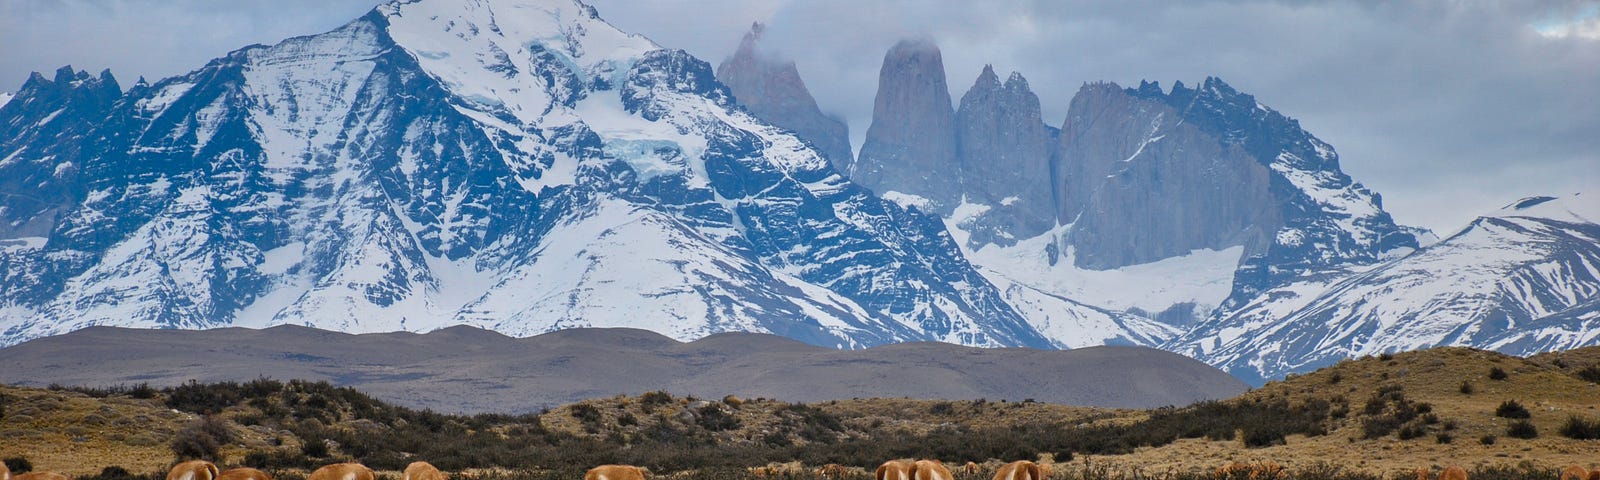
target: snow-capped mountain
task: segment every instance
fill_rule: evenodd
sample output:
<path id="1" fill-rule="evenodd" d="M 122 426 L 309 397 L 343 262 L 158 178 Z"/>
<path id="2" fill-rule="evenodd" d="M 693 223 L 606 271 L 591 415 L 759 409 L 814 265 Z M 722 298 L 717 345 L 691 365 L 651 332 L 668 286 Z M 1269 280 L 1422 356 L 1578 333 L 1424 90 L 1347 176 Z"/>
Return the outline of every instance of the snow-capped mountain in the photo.
<path id="1" fill-rule="evenodd" d="M 1129 89 L 1110 83 L 1085 84 L 1077 93 L 1059 130 L 1041 123 L 1039 101 L 1021 74 L 1013 73 L 1003 84 L 988 66 L 952 111 L 938 47 L 922 40 L 898 43 L 884 57 L 872 127 L 851 172 L 853 178 L 899 204 L 940 213 L 971 259 L 997 284 L 1017 285 L 1075 302 L 1187 328 L 1221 306 L 1237 304 L 1297 277 L 1330 268 L 1369 264 L 1416 249 L 1418 230 L 1397 225 L 1382 208 L 1380 198 L 1341 171 L 1336 151 L 1287 117 L 1214 77 L 1191 89 L 1179 81 L 1169 91 L 1150 81 Z"/>
<path id="2" fill-rule="evenodd" d="M 1404 257 L 1373 266 L 1304 277 L 1251 299 L 1247 304 L 1174 340 L 1167 348 L 1205 360 L 1253 383 L 1326 366 L 1348 357 L 1442 346 L 1471 346 L 1520 355 L 1600 344 L 1600 224 L 1600 203 L 1580 194 L 1563 197 L 1531 197 L 1479 218 L 1454 235 Z"/>
<path id="3" fill-rule="evenodd" d="M 36 77 L 0 110 L 7 229 L 1 253 L 0 346 L 93 325 L 181 328 L 301 324 L 354 332 L 430 329 L 464 323 L 522 336 L 575 326 L 640 326 L 686 340 L 721 331 L 767 331 L 826 346 L 855 347 L 914 339 L 974 345 L 1052 347 L 964 257 L 939 219 L 881 200 L 837 174 L 808 144 L 743 112 L 702 60 L 613 28 L 590 7 L 570 0 L 426 0 L 389 3 L 334 31 L 241 49 L 186 75 L 119 91 L 109 73 L 96 78 L 63 69 L 54 81 Z M 46 196 L 21 200 L 17 193 L 39 185 Z"/>
<path id="4" fill-rule="evenodd" d="M 1337 152 L 1293 120 L 1213 77 L 1195 86 L 1084 84 L 1059 129 L 1042 122 L 1038 97 L 1020 72 L 1002 78 L 987 67 L 953 106 L 938 47 L 927 41 L 904 41 L 885 54 L 874 118 L 858 157 L 850 158 L 846 125 L 821 113 L 793 64 L 761 53 L 755 30 L 720 72 L 688 54 L 618 30 L 576 0 L 408 0 L 388 3 L 333 31 L 240 49 L 185 75 L 123 88 L 112 75 L 62 68 L 51 78 L 35 73 L 14 96 L 0 95 L 0 346 L 96 325 L 179 329 L 294 324 L 351 332 L 426 331 L 464 323 L 520 337 L 580 326 L 645 328 L 685 341 L 727 331 L 767 332 L 838 349 L 923 340 L 986 346 L 1070 348 L 1111 343 L 1158 346 L 1198 357 L 1255 383 L 1356 355 L 1438 345 L 1468 345 L 1519 353 L 1600 343 L 1600 203 L 1576 196 L 1522 200 L 1442 241 L 1391 220 L 1379 197 L 1341 171 Z"/>

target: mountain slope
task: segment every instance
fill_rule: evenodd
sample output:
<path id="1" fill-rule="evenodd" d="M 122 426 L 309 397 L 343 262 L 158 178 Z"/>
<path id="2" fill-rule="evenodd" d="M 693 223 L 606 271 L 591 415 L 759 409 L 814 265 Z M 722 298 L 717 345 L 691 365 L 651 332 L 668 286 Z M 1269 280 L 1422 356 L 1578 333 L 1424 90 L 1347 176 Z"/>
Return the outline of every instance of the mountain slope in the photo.
<path id="1" fill-rule="evenodd" d="M 455 4 L 428 0 L 390 3 L 334 31 L 236 51 L 190 74 L 130 88 L 99 121 L 85 112 L 95 142 L 64 140 L 59 144 L 81 148 L 82 189 L 46 236 L 6 238 L 6 290 L 0 294 L 0 345 L 95 325 L 187 328 L 294 323 L 350 331 L 423 331 L 468 323 L 524 336 L 573 326 L 644 326 L 685 340 L 723 331 L 776 332 L 820 345 L 854 347 L 909 340 L 936 340 L 988 346 L 1051 347 L 964 258 L 938 220 L 875 198 L 839 175 L 807 144 L 740 111 L 704 62 L 611 28 L 587 5 L 561 0 L 493 0 Z M 0 109 L 0 117 L 35 118 L 26 95 Z"/>
<path id="2" fill-rule="evenodd" d="M 742 105 L 758 118 L 775 126 L 791 130 L 800 138 L 810 143 L 837 169 L 846 169 L 853 159 L 847 126 L 842 119 L 822 113 L 800 76 L 795 64 L 762 50 L 761 41 L 766 27 L 757 22 L 743 38 L 734 54 L 718 65 L 716 72 L 717 79 L 729 87 Z"/>
<path id="3" fill-rule="evenodd" d="M 1266 292 L 1241 309 L 1178 338 L 1166 348 L 1200 358 L 1253 382 L 1333 364 L 1343 358 L 1440 346 L 1477 346 L 1519 356 L 1594 344 L 1598 340 L 1596 299 L 1600 299 L 1600 226 L 1594 222 L 1600 213 L 1582 194 L 1565 197 L 1532 197 L 1478 219 L 1458 233 L 1408 256 L 1372 267 L 1351 269 L 1348 273 L 1309 278 Z"/>

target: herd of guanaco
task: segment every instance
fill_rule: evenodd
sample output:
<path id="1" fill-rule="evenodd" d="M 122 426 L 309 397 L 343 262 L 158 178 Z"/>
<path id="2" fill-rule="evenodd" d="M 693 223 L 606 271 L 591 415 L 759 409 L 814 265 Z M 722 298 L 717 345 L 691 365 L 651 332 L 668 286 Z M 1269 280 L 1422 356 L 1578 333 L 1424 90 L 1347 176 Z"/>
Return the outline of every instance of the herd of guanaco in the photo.
<path id="1" fill-rule="evenodd" d="M 271 475 L 258 469 L 242 467 L 221 471 L 211 462 L 195 460 L 178 463 L 168 473 L 166 480 L 274 480 Z M 914 461 L 890 460 L 875 470 L 874 480 L 955 480 L 952 471 L 936 460 L 923 459 Z M 1235 462 L 1217 468 L 1214 473 L 1219 477 L 1230 478 L 1244 477 L 1250 480 L 1284 480 L 1286 471 L 1280 466 L 1270 462 L 1248 464 Z M 312 472 L 305 480 L 377 480 L 374 471 L 358 463 L 338 463 L 324 466 Z M 1051 474 L 1051 464 L 1025 461 L 1009 462 L 998 469 L 992 480 L 1048 480 Z M 583 480 L 646 480 L 647 469 L 627 465 L 603 465 L 590 469 Z M 431 464 L 419 461 L 405 467 L 401 480 L 446 480 L 445 475 Z M 0 463 L 0 480 L 71 480 L 65 475 L 53 472 L 32 472 L 13 475 L 5 464 Z M 1467 471 L 1457 465 L 1444 468 L 1435 478 L 1428 469 L 1416 469 L 1415 480 L 1468 480 Z M 1563 470 L 1559 480 L 1600 480 L 1600 468 L 1592 471 L 1580 466 L 1572 466 Z M 848 467 L 830 463 L 817 469 L 816 473 L 829 480 L 839 480 L 849 472 Z M 763 477 L 781 473 L 773 467 L 750 468 L 752 476 Z M 967 476 L 977 475 L 982 469 L 977 463 L 968 462 L 959 469 Z"/>

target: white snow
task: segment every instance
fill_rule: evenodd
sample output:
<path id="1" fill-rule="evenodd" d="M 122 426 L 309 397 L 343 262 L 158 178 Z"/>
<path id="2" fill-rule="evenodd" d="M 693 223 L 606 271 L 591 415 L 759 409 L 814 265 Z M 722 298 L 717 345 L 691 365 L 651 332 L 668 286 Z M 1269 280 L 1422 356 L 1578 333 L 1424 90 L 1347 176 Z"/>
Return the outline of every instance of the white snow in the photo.
<path id="1" fill-rule="evenodd" d="M 300 263 L 305 259 L 305 242 L 294 242 L 284 246 L 263 252 L 263 260 L 257 267 L 258 272 L 269 275 L 281 275 Z"/>
<path id="2" fill-rule="evenodd" d="M 1134 315 L 1109 314 L 1105 311 L 1122 312 L 1137 309 L 1152 315 L 1183 303 L 1193 303 L 1197 311 L 1208 311 L 1225 299 L 1231 290 L 1234 271 L 1243 253 L 1243 246 L 1220 250 L 1196 250 L 1187 255 L 1110 270 L 1092 270 L 1076 268 L 1071 248 L 1066 249 L 1051 265 L 1047 248 L 1069 233 L 1071 225 L 1059 226 L 1036 237 L 1022 240 L 1009 247 L 987 244 L 973 251 L 967 240 L 970 235 L 961 225 L 988 211 L 991 207 L 964 200 L 944 222 L 953 238 L 980 272 L 1006 294 L 1008 300 L 1039 330 L 1064 346 L 1099 345 L 1112 338 L 1135 338 L 1162 342 L 1178 334 L 1175 329 Z"/>
<path id="3" fill-rule="evenodd" d="M 1003 293 L 1008 303 L 1018 310 L 1029 323 L 1042 334 L 1066 348 L 1079 348 L 1121 342 L 1143 345 L 1158 345 L 1178 335 L 1181 330 L 1131 314 L 1114 314 L 1027 286 L 1013 282 L 1005 277 L 987 272 L 987 276 Z"/>
<path id="4" fill-rule="evenodd" d="M 899 205 L 904 208 L 908 208 L 915 207 L 926 211 L 931 208 L 932 204 L 931 200 L 924 197 L 912 194 L 895 191 L 887 191 L 881 195 L 881 198 Z"/>
<path id="5" fill-rule="evenodd" d="M 173 82 L 162 86 L 154 95 L 136 102 L 136 107 L 150 117 L 156 116 L 163 112 L 193 87 L 193 83 L 183 82 Z"/>
<path id="6" fill-rule="evenodd" d="M 45 237 L 20 237 L 0 240 L 0 252 L 13 253 L 36 250 L 43 248 L 48 239 Z"/>
<path id="7" fill-rule="evenodd" d="M 640 175 L 642 181 L 663 174 L 691 174 L 699 185 L 709 182 L 702 171 L 695 172 L 689 166 L 701 164 L 701 158 L 707 147 L 707 140 L 699 133 L 680 128 L 666 121 L 651 121 L 624 111 L 620 96 L 614 92 L 598 92 L 578 102 L 574 111 L 591 130 L 601 137 L 607 154 L 626 162 Z"/>
<path id="8" fill-rule="evenodd" d="M 1120 311 L 1136 309 L 1155 314 L 1181 303 L 1194 303 L 1203 308 L 1217 306 L 1231 291 L 1234 273 L 1243 253 L 1242 245 L 1221 250 L 1195 249 L 1188 254 L 1148 263 L 1107 270 L 1080 269 L 1074 265 L 1075 257 L 1071 247 L 1064 248 L 1054 265 L 1050 264 L 1046 247 L 1068 234 L 1070 226 L 1060 226 L 1037 237 L 1022 240 L 1010 247 L 988 244 L 968 253 L 968 258 L 993 280 L 995 275 L 1053 295 L 1089 302 L 1098 307 Z M 983 211 L 964 203 L 946 223 L 959 244 L 966 248 L 967 233 L 959 227 L 957 220 L 964 214 Z"/>
<path id="9" fill-rule="evenodd" d="M 390 21 L 389 33 L 397 43 L 414 53 L 426 70 L 462 99 L 478 99 L 472 110 L 509 114 L 524 125 L 538 124 L 552 102 L 547 83 L 535 66 L 531 48 L 534 44 L 561 57 L 581 79 L 600 77 L 610 80 L 628 68 L 626 62 L 659 47 L 642 36 L 625 34 L 602 21 L 588 17 L 579 3 L 566 1 L 533 2 L 498 0 L 484 0 L 469 3 L 434 1 L 386 4 L 378 8 Z"/>
<path id="10" fill-rule="evenodd" d="M 1600 196 L 1586 196 L 1581 192 L 1557 197 L 1546 197 L 1550 200 L 1541 201 L 1535 197 L 1526 198 L 1510 204 L 1496 211 L 1486 213 L 1485 216 L 1500 217 L 1521 217 L 1544 218 L 1582 223 L 1600 223 Z"/>
<path id="11" fill-rule="evenodd" d="M 1377 235 L 1357 220 L 1374 218 L 1384 212 L 1379 210 L 1371 194 L 1358 184 L 1352 183 L 1341 186 L 1335 172 L 1320 170 L 1308 170 L 1300 166 L 1304 161 L 1293 153 L 1282 152 L 1269 167 L 1322 207 L 1332 216 L 1339 230 L 1350 233 L 1357 242 L 1368 243 L 1377 241 Z M 1313 142 L 1314 145 L 1324 145 L 1319 142 Z"/>
<path id="12" fill-rule="evenodd" d="M 1600 298 L 1600 261 L 1591 249 L 1569 250 L 1566 245 L 1600 244 L 1600 240 L 1579 229 L 1570 229 L 1552 221 L 1585 223 L 1596 207 L 1573 195 L 1536 204 L 1520 202 L 1475 221 L 1470 227 L 1438 243 L 1378 265 L 1359 269 L 1324 272 L 1266 292 L 1236 311 L 1226 313 L 1216 324 L 1187 334 L 1166 347 L 1196 355 L 1211 364 L 1255 369 L 1253 373 L 1270 377 L 1305 366 L 1319 365 L 1344 357 L 1449 345 L 1505 348 L 1517 355 L 1530 353 L 1528 341 L 1542 349 L 1562 349 L 1585 345 L 1584 326 L 1569 324 L 1537 326 L 1542 319 Z M 1303 346 L 1272 350 L 1268 346 Z"/>

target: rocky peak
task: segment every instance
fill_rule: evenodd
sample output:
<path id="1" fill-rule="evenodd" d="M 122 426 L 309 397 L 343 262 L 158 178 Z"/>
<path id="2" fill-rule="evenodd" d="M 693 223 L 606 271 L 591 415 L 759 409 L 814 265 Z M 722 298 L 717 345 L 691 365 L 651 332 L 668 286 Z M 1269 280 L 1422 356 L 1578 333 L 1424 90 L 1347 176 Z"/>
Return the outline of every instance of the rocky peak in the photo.
<path id="1" fill-rule="evenodd" d="M 49 102 L 71 102 L 77 104 L 90 104 L 107 107 L 119 97 L 122 92 L 115 78 L 109 70 L 104 70 L 98 75 L 91 75 L 87 71 L 75 70 L 69 65 L 61 67 L 55 72 L 53 80 L 38 72 L 31 73 L 28 79 L 17 93 L 19 99 L 38 99 Z"/>
<path id="2" fill-rule="evenodd" d="M 1031 89 L 1027 80 L 1020 72 L 1013 72 L 1005 82 L 1004 87 L 1007 91 L 1012 92 L 1021 93 L 1025 92 L 1031 94 Z"/>
<path id="3" fill-rule="evenodd" d="M 963 96 L 956 114 L 957 144 L 962 190 L 967 202 L 986 206 L 988 210 L 973 219 L 964 219 L 963 229 L 971 233 L 970 242 L 976 245 L 995 243 L 1008 246 L 1020 239 L 1032 238 L 1055 225 L 1050 180 L 1050 136 L 1041 120 L 1040 102 L 1019 73 L 1013 73 L 1002 85 L 991 66 L 985 66 L 972 87 Z"/>
<path id="4" fill-rule="evenodd" d="M 955 113 L 952 108 L 941 54 L 937 46 L 929 40 L 903 40 L 892 47 L 884 56 L 874 107 L 873 120 L 858 158 L 847 172 L 854 181 L 882 195 L 892 192 L 914 195 L 927 200 L 932 208 L 944 214 L 951 212 L 961 199 L 956 146 Z"/>
<path id="5" fill-rule="evenodd" d="M 1226 308 L 1297 275 L 1339 265 L 1371 263 L 1387 250 L 1418 246 L 1412 233 L 1396 225 L 1382 208 L 1378 197 L 1340 171 L 1334 149 L 1302 129 L 1298 123 L 1212 76 L 1192 88 L 1178 81 L 1165 93 L 1156 82 L 1141 82 L 1138 88 L 1122 89 L 1112 84 L 1086 85 L 1073 100 L 1058 149 L 1059 216 L 1076 219 L 1070 241 L 1077 253 L 1077 264 L 1090 268 L 1114 268 L 1183 254 L 1195 248 L 1246 247 Z M 1207 205 L 1197 211 L 1184 205 Z"/>
<path id="6" fill-rule="evenodd" d="M 795 132 L 797 136 L 811 144 L 837 169 L 843 169 L 853 160 L 847 126 L 843 120 L 823 113 L 803 82 L 794 63 L 763 50 L 760 44 L 766 29 L 761 23 L 755 23 L 743 37 L 734 55 L 724 60 L 717 68 L 716 77 L 732 91 L 737 101 L 752 114 L 766 122 Z"/>
<path id="7" fill-rule="evenodd" d="M 48 236 L 60 214 L 78 201 L 81 193 L 76 183 L 85 167 L 84 152 L 103 147 L 103 142 L 84 140 L 92 128 L 101 123 L 123 92 L 108 69 L 95 76 L 65 65 L 57 70 L 52 80 L 37 72 L 33 73 L 13 98 L 0 107 L 0 156 L 8 160 L 0 163 L 0 197 L 6 200 L 0 204 L 0 239 Z"/>

